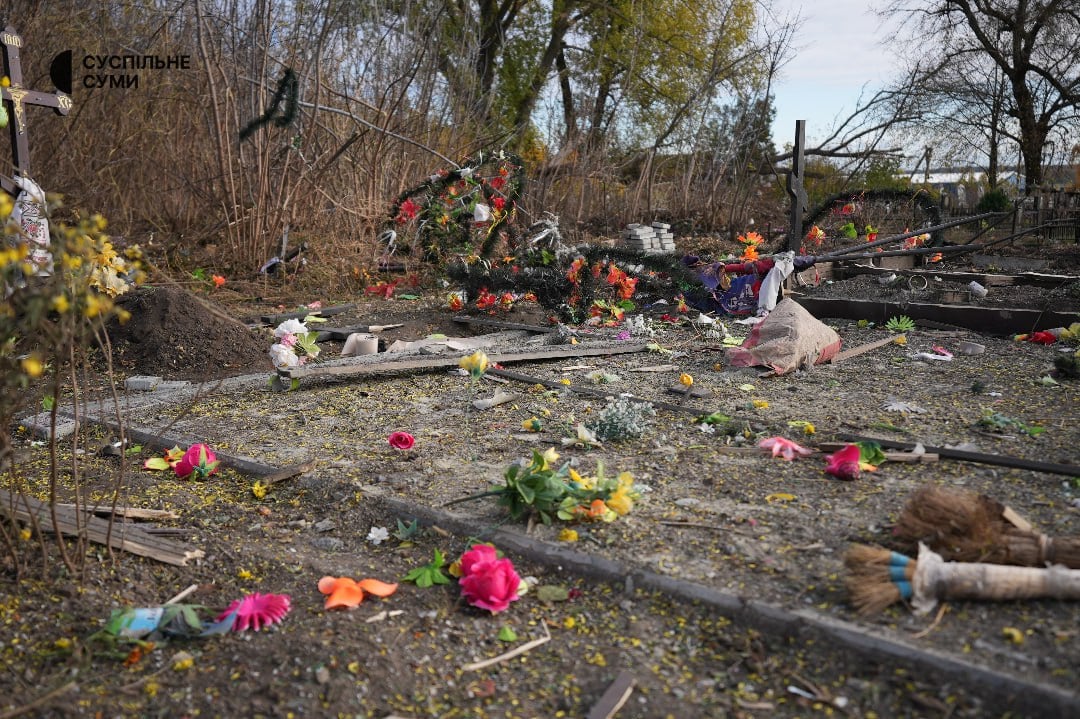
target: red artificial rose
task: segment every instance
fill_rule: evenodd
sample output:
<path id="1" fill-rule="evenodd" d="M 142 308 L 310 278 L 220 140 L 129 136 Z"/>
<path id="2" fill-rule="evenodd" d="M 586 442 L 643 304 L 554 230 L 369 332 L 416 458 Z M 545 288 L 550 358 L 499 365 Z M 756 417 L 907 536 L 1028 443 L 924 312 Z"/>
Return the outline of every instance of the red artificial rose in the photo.
<path id="1" fill-rule="evenodd" d="M 208 445 L 199 443 L 190 446 L 179 461 L 173 467 L 175 474 L 181 478 L 186 478 L 194 474 L 196 478 L 203 479 L 216 472 L 219 461 Z"/>
<path id="2" fill-rule="evenodd" d="M 518 589 L 521 581 L 509 559 L 503 559 L 482 561 L 471 564 L 469 573 L 463 576 L 460 581 L 463 596 L 471 605 L 497 613 L 506 610 L 510 603 L 518 599 Z"/>
<path id="3" fill-rule="evenodd" d="M 496 550 L 494 546 L 487 544 L 476 544 L 463 554 L 459 561 L 460 570 L 463 577 L 470 574 L 473 566 L 479 563 L 487 561 L 494 561 L 498 559 Z"/>
<path id="4" fill-rule="evenodd" d="M 389 444 L 396 449 L 403 450 L 407 450 L 413 447 L 415 440 L 411 434 L 401 431 L 395 431 L 389 435 L 388 440 Z"/>
<path id="5" fill-rule="evenodd" d="M 860 472 L 860 462 L 861 452 L 859 447 L 854 444 L 849 444 L 842 449 L 825 457 L 828 463 L 824 471 L 828 474 L 842 480 L 853 480 L 858 479 Z"/>

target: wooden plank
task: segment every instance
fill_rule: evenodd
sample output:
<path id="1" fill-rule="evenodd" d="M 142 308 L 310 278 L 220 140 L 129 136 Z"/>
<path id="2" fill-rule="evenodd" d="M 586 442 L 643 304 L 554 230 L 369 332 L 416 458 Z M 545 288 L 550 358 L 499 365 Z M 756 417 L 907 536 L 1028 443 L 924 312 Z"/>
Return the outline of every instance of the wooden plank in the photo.
<path id="1" fill-rule="evenodd" d="M 813 298 L 802 296 L 793 298 L 816 318 L 866 319 L 883 325 L 892 316 L 905 315 L 915 320 L 927 320 L 970 329 L 990 335 L 1003 335 L 1032 332 L 1057 327 L 1067 327 L 1073 322 L 1080 321 L 1080 313 L 1057 312 L 1015 308 L 991 308 L 974 306 L 921 303 L 909 303 L 901 304 L 870 300 Z"/>
<path id="2" fill-rule="evenodd" d="M 48 504 L 24 495 L 14 495 L 5 490 L 0 490 L 0 512 L 11 512 L 16 519 L 29 523 L 36 522 L 42 531 L 55 531 L 67 536 L 84 536 L 90 541 L 141 556 L 145 556 L 174 566 L 186 566 L 189 560 L 202 558 L 205 552 L 166 539 L 148 534 L 129 524 L 112 523 L 96 516 L 60 506 L 56 507 L 57 526 L 53 527 L 52 514 Z"/>
<path id="3" fill-rule="evenodd" d="M 1080 465 L 1060 464 L 1031 460 L 1003 455 L 998 455 L 940 447 L 924 446 L 925 452 L 937 454 L 943 458 L 1022 469 L 1031 471 L 1070 476 L 1080 476 Z M 909 451 L 915 448 L 914 444 L 873 437 L 854 435 L 843 435 L 842 439 L 849 442 L 870 441 L 879 443 L 883 448 L 899 449 Z"/>
<path id="4" fill-rule="evenodd" d="M 847 350 L 841 351 L 828 362 L 835 364 L 845 360 L 868 352 L 894 342 L 897 337 L 893 336 L 869 343 L 863 344 Z"/>
<path id="5" fill-rule="evenodd" d="M 266 325 L 276 325 L 290 319 L 302 319 L 308 316 L 315 315 L 322 317 L 327 317 L 339 314 L 355 308 L 355 304 L 351 303 L 342 305 L 309 310 L 268 315 L 264 315 L 260 317 L 260 321 Z"/>
<path id="6" fill-rule="evenodd" d="M 522 330 L 539 333 L 551 333 L 557 331 L 558 326 L 541 326 L 523 323 L 511 322 L 474 317 L 466 315 L 458 315 L 451 318 L 455 322 L 465 324 L 487 326 L 508 329 Z"/>
<path id="7" fill-rule="evenodd" d="M 586 719 L 611 719 L 625 704 L 629 699 L 636 683 L 634 676 L 628 671 L 622 670 L 589 712 Z"/>
<path id="8" fill-rule="evenodd" d="M 366 375 L 389 372 L 432 369 L 457 366 L 460 360 L 472 353 L 458 353 L 452 355 L 410 359 L 404 359 L 365 363 L 329 365 L 312 365 L 279 370 L 279 375 L 284 379 L 297 379 L 309 377 Z M 645 343 L 621 343 L 616 345 L 593 346 L 585 345 L 563 346 L 538 351 L 495 354 L 487 354 L 491 363 L 505 364 L 524 361 L 551 360 L 590 356 L 602 356 L 647 351 Z"/>
<path id="9" fill-rule="evenodd" d="M 90 506 L 81 505 L 83 510 L 99 516 L 112 516 L 134 520 L 174 520 L 180 518 L 178 514 L 169 510 L 159 510 L 119 506 L 115 508 L 100 505 Z M 57 506 L 74 511 L 76 508 L 74 504 L 64 503 L 57 503 Z"/>

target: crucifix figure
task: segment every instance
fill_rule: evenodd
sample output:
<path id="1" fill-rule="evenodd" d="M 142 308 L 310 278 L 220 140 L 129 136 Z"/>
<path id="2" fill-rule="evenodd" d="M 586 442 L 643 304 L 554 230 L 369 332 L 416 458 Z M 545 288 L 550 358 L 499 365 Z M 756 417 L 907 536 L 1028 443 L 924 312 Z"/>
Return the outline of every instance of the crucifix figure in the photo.
<path id="1" fill-rule="evenodd" d="M 792 164 L 790 172 L 787 178 L 787 192 L 791 199 L 788 239 L 786 249 L 798 253 L 802 242 L 802 225 L 807 206 L 808 196 L 803 185 L 804 170 L 805 120 L 797 120 L 795 142 L 792 155 Z"/>
<path id="2" fill-rule="evenodd" d="M 72 106 L 71 98 L 67 94 L 57 91 L 53 94 L 24 89 L 20 61 L 20 49 L 23 44 L 23 38 L 9 25 L 0 34 L 0 43 L 2 47 L 4 75 L 10 80 L 9 87 L 0 87 L 0 96 L 9 111 L 9 128 L 11 140 L 13 165 L 22 176 L 30 178 L 29 148 L 25 114 L 27 104 L 54 108 L 58 114 L 67 115 Z M 13 196 L 19 192 L 12 179 L 0 173 L 0 186 Z"/>

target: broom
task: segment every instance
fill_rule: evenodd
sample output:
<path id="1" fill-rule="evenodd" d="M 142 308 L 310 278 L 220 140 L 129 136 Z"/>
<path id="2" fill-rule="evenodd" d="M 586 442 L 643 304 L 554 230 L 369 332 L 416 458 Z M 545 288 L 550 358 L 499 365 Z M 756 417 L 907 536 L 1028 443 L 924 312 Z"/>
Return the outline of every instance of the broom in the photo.
<path id="1" fill-rule="evenodd" d="M 950 561 L 979 562 L 1034 567 L 1060 564 L 1073 569 L 1080 569 L 1080 536 L 1053 538 L 1033 530 L 1028 523 L 1007 507 L 994 499 L 968 491 L 946 489 L 928 484 L 912 495 L 902 512 L 894 529 L 894 536 L 914 551 L 921 541 Z"/>
<path id="2" fill-rule="evenodd" d="M 874 614 L 903 599 L 909 599 L 917 614 L 931 612 L 939 601 L 968 599 L 997 601 L 1038 598 L 1080 599 L 1080 571 L 1068 569 L 1059 565 L 1047 568 L 1019 567 L 983 563 L 947 562 L 921 542 L 917 560 L 884 548 L 854 544 L 844 559 L 849 572 L 845 582 L 852 601 L 859 614 L 866 615 Z"/>

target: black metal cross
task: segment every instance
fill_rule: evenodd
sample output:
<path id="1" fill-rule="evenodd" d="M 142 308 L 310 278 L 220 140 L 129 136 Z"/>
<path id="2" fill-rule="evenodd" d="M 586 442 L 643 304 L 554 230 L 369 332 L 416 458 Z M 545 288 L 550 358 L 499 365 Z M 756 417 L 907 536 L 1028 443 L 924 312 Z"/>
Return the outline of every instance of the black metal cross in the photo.
<path id="1" fill-rule="evenodd" d="M 13 165 L 20 174 L 26 177 L 31 177 L 28 139 L 25 114 L 27 104 L 54 108 L 59 115 L 67 115 L 73 105 L 70 96 L 60 91 L 51 94 L 25 89 L 22 85 L 23 81 L 20 62 L 20 49 L 23 45 L 23 38 L 9 25 L 0 34 L 0 44 L 2 48 L 4 73 L 10 81 L 9 87 L 0 87 L 0 95 L 9 113 L 9 129 L 11 140 Z M 19 190 L 8 176 L 0 174 L 0 186 L 12 195 L 17 194 Z"/>
<path id="2" fill-rule="evenodd" d="M 792 165 L 787 180 L 787 192 L 791 199 L 787 245 L 787 250 L 798 252 L 803 238 L 802 228 L 804 216 L 807 208 L 808 197 L 803 183 L 804 173 L 805 120 L 797 120 L 795 142 L 792 155 Z"/>

